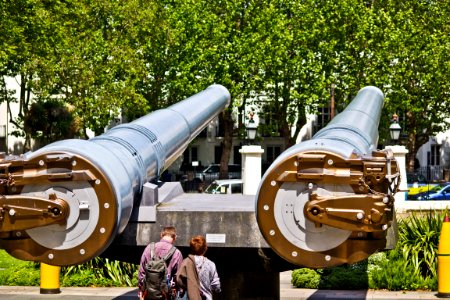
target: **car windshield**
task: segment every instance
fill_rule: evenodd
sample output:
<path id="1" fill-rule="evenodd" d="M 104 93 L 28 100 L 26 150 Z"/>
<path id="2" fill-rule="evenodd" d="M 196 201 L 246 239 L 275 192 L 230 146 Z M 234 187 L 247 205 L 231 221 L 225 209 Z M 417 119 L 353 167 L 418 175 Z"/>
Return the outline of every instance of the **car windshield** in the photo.
<path id="1" fill-rule="evenodd" d="M 443 186 L 442 185 L 438 185 L 436 186 L 435 186 L 431 188 L 430 187 L 430 191 L 437 192 L 443 188 Z"/>
<path id="2" fill-rule="evenodd" d="M 226 194 L 227 192 L 227 186 L 221 185 L 223 186 L 216 184 L 218 183 L 213 182 L 206 188 L 204 192 L 206 193 L 213 194 Z"/>
<path id="3" fill-rule="evenodd" d="M 446 185 L 448 186 L 444 186 L 441 190 L 440 192 L 443 193 L 448 193 L 450 190 L 450 185 Z"/>
<path id="4" fill-rule="evenodd" d="M 205 173 L 216 173 L 220 172 L 220 167 L 218 166 L 210 166 L 203 171 Z"/>

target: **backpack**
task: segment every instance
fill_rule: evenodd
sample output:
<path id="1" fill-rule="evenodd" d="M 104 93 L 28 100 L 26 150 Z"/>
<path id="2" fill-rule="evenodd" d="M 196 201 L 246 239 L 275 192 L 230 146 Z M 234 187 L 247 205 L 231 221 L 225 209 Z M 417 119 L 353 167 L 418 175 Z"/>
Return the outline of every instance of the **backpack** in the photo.
<path id="1" fill-rule="evenodd" d="M 147 263 L 145 267 L 145 287 L 147 294 L 145 299 L 165 299 L 168 293 L 167 272 L 167 265 L 175 251 L 177 247 L 172 246 L 168 253 L 162 258 L 155 255 L 155 243 L 151 243 L 150 246 L 151 253 L 150 259 Z"/>

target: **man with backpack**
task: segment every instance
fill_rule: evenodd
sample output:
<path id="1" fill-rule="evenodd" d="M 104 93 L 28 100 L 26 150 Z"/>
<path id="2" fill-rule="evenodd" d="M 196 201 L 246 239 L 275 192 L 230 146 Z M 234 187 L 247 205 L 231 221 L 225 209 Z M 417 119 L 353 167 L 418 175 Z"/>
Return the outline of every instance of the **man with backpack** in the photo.
<path id="1" fill-rule="evenodd" d="M 176 294 L 174 277 L 177 271 L 180 267 L 183 260 L 182 253 L 173 245 L 176 239 L 176 231 L 175 227 L 170 226 L 168 227 L 164 227 L 160 234 L 161 240 L 156 243 L 150 243 L 144 250 L 141 258 L 138 276 L 139 298 L 142 299 L 163 299 L 165 300 L 176 299 L 173 294 Z"/>

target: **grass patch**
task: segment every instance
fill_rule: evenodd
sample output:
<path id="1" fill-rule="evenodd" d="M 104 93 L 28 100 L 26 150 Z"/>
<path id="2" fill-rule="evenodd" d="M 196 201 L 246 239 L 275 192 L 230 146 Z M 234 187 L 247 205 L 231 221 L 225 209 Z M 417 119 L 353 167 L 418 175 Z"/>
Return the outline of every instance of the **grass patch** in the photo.
<path id="1" fill-rule="evenodd" d="M 24 261 L 17 259 L 11 256 L 4 250 L 0 250 L 0 285 L 9 286 L 39 286 L 40 282 L 40 271 L 39 264 L 34 262 Z"/>

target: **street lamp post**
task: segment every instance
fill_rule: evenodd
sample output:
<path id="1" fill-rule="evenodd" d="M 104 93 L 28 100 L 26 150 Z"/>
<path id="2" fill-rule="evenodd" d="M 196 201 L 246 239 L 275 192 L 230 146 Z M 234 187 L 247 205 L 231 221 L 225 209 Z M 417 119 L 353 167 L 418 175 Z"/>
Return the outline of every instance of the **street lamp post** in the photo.
<path id="1" fill-rule="evenodd" d="M 401 131 L 401 127 L 398 123 L 398 117 L 395 113 L 393 116 L 392 122 L 389 128 L 390 134 L 391 139 L 393 143 L 395 143 L 399 140 Z"/>
<path id="2" fill-rule="evenodd" d="M 405 201 L 407 200 L 406 193 L 407 188 L 406 173 L 406 155 L 408 151 L 405 146 L 397 145 L 400 138 L 400 134 L 402 129 L 398 122 L 398 115 L 394 114 L 392 118 L 391 124 L 389 128 L 391 141 L 391 145 L 386 146 L 386 148 L 391 150 L 395 159 L 396 159 L 399 166 L 400 175 L 400 186 L 399 184 L 400 191 L 394 194 L 395 199 L 396 211 L 403 211 L 407 206 Z"/>
<path id="3" fill-rule="evenodd" d="M 250 144 L 255 140 L 257 132 L 257 126 L 253 118 L 254 113 L 250 113 L 250 119 L 246 127 L 246 137 L 249 144 Z"/>
<path id="4" fill-rule="evenodd" d="M 244 195 L 256 195 L 257 190 L 261 179 L 261 156 L 264 151 L 260 145 L 251 145 L 254 143 L 257 133 L 257 125 L 253 118 L 254 113 L 250 113 L 250 119 L 246 127 L 246 145 L 242 146 L 240 150 L 242 157 L 242 170 L 243 192 Z"/>

